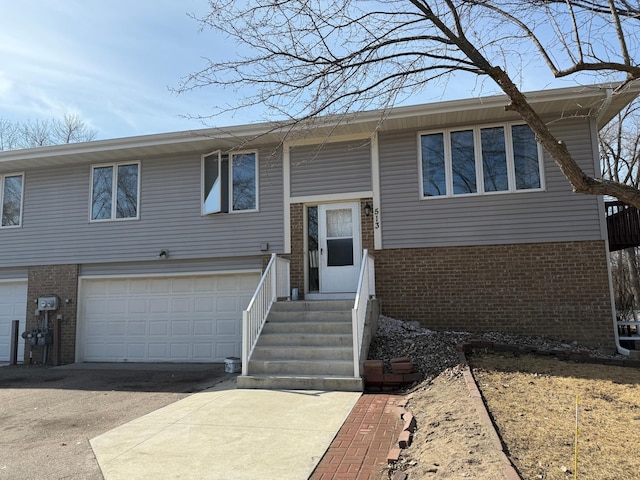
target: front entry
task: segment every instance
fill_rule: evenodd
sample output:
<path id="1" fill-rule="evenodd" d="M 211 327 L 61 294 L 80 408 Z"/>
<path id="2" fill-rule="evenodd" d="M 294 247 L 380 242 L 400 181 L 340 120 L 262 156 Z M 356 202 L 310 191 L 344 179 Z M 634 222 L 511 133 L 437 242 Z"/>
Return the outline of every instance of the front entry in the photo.
<path id="1" fill-rule="evenodd" d="M 356 292 L 361 260 L 360 202 L 352 202 L 336 204 L 326 204 L 318 206 L 318 239 L 319 255 L 318 260 L 320 293 L 349 293 Z"/>

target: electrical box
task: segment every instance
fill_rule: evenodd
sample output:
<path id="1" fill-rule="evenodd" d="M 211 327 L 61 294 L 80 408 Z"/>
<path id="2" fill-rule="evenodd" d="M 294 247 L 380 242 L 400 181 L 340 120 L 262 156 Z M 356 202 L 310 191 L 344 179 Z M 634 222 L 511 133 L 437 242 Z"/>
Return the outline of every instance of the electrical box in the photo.
<path id="1" fill-rule="evenodd" d="M 54 311 L 58 310 L 59 306 L 59 298 L 56 296 L 49 296 L 43 297 L 38 298 L 38 310 L 43 311 Z"/>

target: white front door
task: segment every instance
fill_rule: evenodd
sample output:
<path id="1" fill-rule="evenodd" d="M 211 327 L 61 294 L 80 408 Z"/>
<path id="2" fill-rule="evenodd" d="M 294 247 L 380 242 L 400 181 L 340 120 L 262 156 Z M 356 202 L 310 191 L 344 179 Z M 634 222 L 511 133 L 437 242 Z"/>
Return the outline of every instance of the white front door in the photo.
<path id="1" fill-rule="evenodd" d="M 358 202 L 318 205 L 318 230 L 320 254 L 319 261 L 320 293 L 345 293 L 356 292 L 361 260 L 360 206 Z"/>

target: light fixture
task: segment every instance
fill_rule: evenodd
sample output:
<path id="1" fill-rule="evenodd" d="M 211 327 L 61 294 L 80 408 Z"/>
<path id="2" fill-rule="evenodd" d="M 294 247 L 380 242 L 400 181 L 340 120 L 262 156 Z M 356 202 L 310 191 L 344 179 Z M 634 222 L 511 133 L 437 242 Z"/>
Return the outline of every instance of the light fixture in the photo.
<path id="1" fill-rule="evenodd" d="M 169 255 L 169 251 L 165 249 L 162 250 L 161 249 L 158 255 L 158 258 L 161 259 L 167 259 Z"/>
<path id="2" fill-rule="evenodd" d="M 366 202 L 364 208 L 364 212 L 366 217 L 370 216 L 372 209 L 371 204 L 370 206 L 369 202 Z"/>

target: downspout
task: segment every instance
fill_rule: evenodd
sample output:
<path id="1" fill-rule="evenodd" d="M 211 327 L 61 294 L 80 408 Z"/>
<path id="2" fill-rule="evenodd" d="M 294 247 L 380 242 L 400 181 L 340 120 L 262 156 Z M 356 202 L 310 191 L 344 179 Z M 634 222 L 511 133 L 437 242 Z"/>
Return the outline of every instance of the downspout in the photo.
<path id="1" fill-rule="evenodd" d="M 618 353 L 626 356 L 630 355 L 630 350 L 623 347 L 620 344 L 617 321 L 614 297 L 612 278 L 611 263 L 609 257 L 609 246 L 608 237 L 605 240 L 605 246 L 607 254 L 607 269 L 609 286 L 611 307 L 612 313 L 615 344 L 616 349 Z"/>
<path id="2" fill-rule="evenodd" d="M 607 267 L 609 291 L 613 323 L 614 339 L 617 353 L 628 356 L 631 352 L 620 345 L 614 296 L 610 255 L 607 227 L 606 224 L 606 216 L 603 197 L 599 195 L 599 200 L 601 232 L 605 242 L 605 250 L 607 257 Z M 599 144 L 598 135 L 600 127 L 600 123 L 604 114 L 612 101 L 612 87 L 605 87 L 605 98 L 598 114 L 595 119 L 595 139 L 594 137 L 595 145 L 594 152 L 599 152 Z M 601 170 L 599 153 L 595 158 L 596 164 L 596 172 Z"/>

